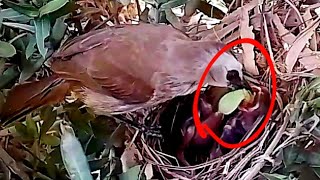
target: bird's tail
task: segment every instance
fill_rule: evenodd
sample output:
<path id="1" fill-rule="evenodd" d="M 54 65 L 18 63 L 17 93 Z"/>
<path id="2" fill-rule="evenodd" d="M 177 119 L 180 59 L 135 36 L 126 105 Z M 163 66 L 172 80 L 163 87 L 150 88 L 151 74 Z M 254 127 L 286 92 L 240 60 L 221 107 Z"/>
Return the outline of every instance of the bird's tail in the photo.
<path id="1" fill-rule="evenodd" d="M 55 75 L 53 75 L 42 79 L 38 81 L 29 82 L 22 84 L 14 86 L 8 93 L 6 100 L 0 112 L 0 120 L 3 125 L 11 122 L 11 121 L 29 113 L 33 110 L 45 105 L 49 105 L 57 103 L 62 102 L 69 90 L 70 85 L 63 80 Z"/>

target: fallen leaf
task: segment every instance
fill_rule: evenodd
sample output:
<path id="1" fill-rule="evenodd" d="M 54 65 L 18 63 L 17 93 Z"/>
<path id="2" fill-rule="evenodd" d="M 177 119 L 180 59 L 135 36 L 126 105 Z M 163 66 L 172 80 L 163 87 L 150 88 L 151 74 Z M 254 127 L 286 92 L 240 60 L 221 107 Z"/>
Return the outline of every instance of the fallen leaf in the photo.
<path id="1" fill-rule="evenodd" d="M 144 172 L 146 176 L 146 178 L 147 180 L 151 180 L 151 179 L 153 176 L 154 175 L 153 172 L 152 164 L 147 164 L 145 170 L 145 172 Z"/>
<path id="2" fill-rule="evenodd" d="M 299 55 L 305 47 L 306 44 L 311 37 L 314 33 L 315 29 L 319 26 L 320 20 L 320 16 L 313 21 L 311 22 L 313 23 L 307 26 L 305 31 L 301 32 L 297 37 L 295 41 L 292 45 L 287 54 L 285 61 L 287 68 L 287 72 L 292 72 L 293 68 L 297 61 Z"/>
<path id="3" fill-rule="evenodd" d="M 139 161 L 142 160 L 142 157 L 139 151 L 133 143 L 131 146 L 126 148 L 121 156 L 120 161 L 121 159 L 123 172 L 125 172 L 129 170 L 131 168 L 137 165 L 138 165 Z"/>
<path id="4" fill-rule="evenodd" d="M 234 32 L 229 36 L 225 39 L 224 38 L 223 43 L 227 44 L 239 38 L 240 36 L 240 31 L 238 30 Z"/>
<path id="5" fill-rule="evenodd" d="M 278 15 L 276 14 L 274 14 L 272 19 L 274 24 L 278 31 L 278 35 L 281 37 L 284 42 L 289 44 L 292 45 L 292 44 L 296 38 L 293 34 L 288 31 L 283 25 Z"/>
<path id="6" fill-rule="evenodd" d="M 269 180 L 284 180 L 288 179 L 288 177 L 284 175 L 278 174 L 273 173 L 275 174 L 263 173 L 262 174 L 263 176 Z"/>
<path id="7" fill-rule="evenodd" d="M 294 35 L 285 28 L 282 23 L 278 15 L 273 15 L 273 22 L 278 31 L 278 35 L 282 38 L 283 42 L 289 45 L 290 48 L 293 44 L 296 38 L 296 36 Z M 317 67 L 320 63 L 320 59 L 313 56 L 305 56 L 301 57 L 301 55 L 306 54 L 312 54 L 312 50 L 311 49 L 306 47 L 299 55 L 299 61 L 307 70 L 311 70 Z"/>
<path id="8" fill-rule="evenodd" d="M 246 70 L 250 73 L 254 75 L 259 75 L 259 72 L 255 63 L 254 54 L 254 50 L 253 52 L 254 47 L 252 44 L 244 43 L 242 44 L 243 50 L 243 63 Z M 240 34 L 241 38 L 248 38 L 255 39 L 253 31 L 253 26 L 250 26 L 249 23 L 249 17 L 247 9 L 241 8 L 240 28 Z"/>
<path id="9" fill-rule="evenodd" d="M 288 12 L 287 17 L 288 17 L 285 22 L 285 27 L 296 27 L 300 25 L 301 25 L 302 22 L 301 21 L 298 14 L 297 13 L 294 9 L 290 9 Z"/>
<path id="10" fill-rule="evenodd" d="M 216 25 L 214 29 L 217 33 L 217 31 L 221 31 L 221 33 L 227 33 L 227 34 L 233 30 L 235 30 L 239 25 L 239 17 L 241 13 L 241 8 L 240 8 L 236 10 L 229 15 L 222 19 L 220 24 Z M 259 4 L 259 2 L 257 1 L 252 1 L 247 4 L 246 4 L 242 7 L 245 11 L 249 11 L 251 10 Z M 207 38 L 204 39 L 209 39 L 213 40 L 218 38 L 216 37 L 223 38 L 221 35 L 216 36 L 218 35 L 216 33 L 212 33 L 205 37 Z M 230 26 L 227 30 L 226 27 L 226 26 Z M 233 28 L 231 28 L 231 24 L 233 24 Z M 233 36 L 234 38 L 233 34 L 230 36 Z M 240 36 L 235 37 L 237 38 Z M 226 42 L 225 40 L 224 42 Z"/>

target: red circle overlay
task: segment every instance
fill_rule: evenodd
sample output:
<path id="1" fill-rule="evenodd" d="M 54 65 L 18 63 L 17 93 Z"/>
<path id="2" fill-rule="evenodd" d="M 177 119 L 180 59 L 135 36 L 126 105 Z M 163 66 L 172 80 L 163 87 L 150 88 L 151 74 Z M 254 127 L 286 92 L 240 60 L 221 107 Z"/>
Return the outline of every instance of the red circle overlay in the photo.
<path id="1" fill-rule="evenodd" d="M 244 39 L 239 39 L 232 42 L 223 47 L 213 58 L 208 65 L 205 70 L 200 79 L 197 89 L 195 93 L 193 104 L 193 115 L 194 121 L 197 131 L 202 138 L 206 138 L 207 136 L 206 132 L 217 142 L 221 145 L 226 148 L 237 148 L 242 147 L 247 145 L 257 138 L 263 130 L 268 122 L 272 114 L 273 109 L 275 104 L 276 96 L 276 88 L 277 90 L 276 81 L 276 75 L 273 63 L 266 49 L 257 41 L 253 39 L 249 38 L 242 38 Z M 272 90 L 271 101 L 270 106 L 262 124 L 255 133 L 246 140 L 236 144 L 232 144 L 225 142 L 218 137 L 206 124 L 202 124 L 199 117 L 198 112 L 198 102 L 201 88 L 204 82 L 205 78 L 214 62 L 226 51 L 234 46 L 243 43 L 248 43 L 253 45 L 258 48 L 265 57 L 270 68 L 272 83 Z"/>

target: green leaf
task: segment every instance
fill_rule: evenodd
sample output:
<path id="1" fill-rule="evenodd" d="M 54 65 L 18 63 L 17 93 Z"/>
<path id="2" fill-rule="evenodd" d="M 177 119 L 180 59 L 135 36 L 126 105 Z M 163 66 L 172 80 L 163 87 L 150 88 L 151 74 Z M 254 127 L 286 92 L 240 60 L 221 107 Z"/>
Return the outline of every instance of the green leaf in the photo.
<path id="1" fill-rule="evenodd" d="M 6 70 L 3 73 L 0 77 L 0 89 L 1 89 L 7 85 L 9 83 L 13 81 L 19 76 L 19 71 L 18 73 L 17 68 L 16 66 L 12 66 L 10 67 Z"/>
<path id="2" fill-rule="evenodd" d="M 25 55 L 26 55 L 26 59 L 30 59 L 29 58 L 36 50 L 35 46 L 36 44 L 36 39 L 34 35 L 30 34 L 28 36 L 29 40 L 28 45 L 27 44 Z"/>
<path id="3" fill-rule="evenodd" d="M 69 103 L 69 107 L 72 107 L 72 109 L 65 108 L 68 112 L 69 117 L 71 122 L 73 126 L 82 132 L 83 132 L 86 134 L 92 134 L 92 130 L 89 122 L 95 118 L 90 114 L 88 112 L 84 113 L 82 113 L 79 109 L 74 106 L 73 108 L 71 103 L 70 105 Z"/>
<path id="4" fill-rule="evenodd" d="M 20 136 L 25 137 L 29 136 L 28 135 L 27 127 L 23 124 L 20 122 L 16 122 L 15 124 L 15 128 L 16 132 L 20 134 Z"/>
<path id="5" fill-rule="evenodd" d="M 45 159 L 46 164 L 45 167 L 47 171 L 49 176 L 53 179 L 57 179 L 57 168 L 53 160 L 53 157 L 52 159 L 50 155 L 49 157 Z"/>
<path id="6" fill-rule="evenodd" d="M 85 155 L 81 145 L 79 141 L 75 136 L 73 129 L 69 126 L 60 124 L 61 126 L 61 142 L 60 147 L 62 159 L 67 171 L 69 175 L 72 180 L 93 180 L 90 171 L 86 156 Z"/>
<path id="7" fill-rule="evenodd" d="M 26 120 L 27 118 L 26 123 L 28 134 L 30 134 L 32 137 L 37 138 L 38 138 L 38 129 L 36 123 L 32 118 L 31 115 L 27 115 Z"/>
<path id="8" fill-rule="evenodd" d="M 318 78 L 313 79 L 308 86 L 309 91 L 311 89 L 318 88 L 320 85 L 320 77 L 316 77 Z"/>
<path id="9" fill-rule="evenodd" d="M 48 158 L 50 158 L 53 163 L 56 164 L 63 165 L 63 160 L 62 160 L 60 148 L 53 148 L 55 149 L 51 152 L 49 154 Z M 60 142 L 61 144 L 61 139 Z"/>
<path id="10" fill-rule="evenodd" d="M 76 11 L 79 7 L 75 2 L 75 0 L 69 0 L 69 2 L 64 6 L 57 11 L 54 12 L 49 14 L 51 22 L 63 16 L 70 14 L 72 12 Z"/>
<path id="11" fill-rule="evenodd" d="M 53 107 L 51 106 L 47 106 L 49 107 L 43 107 L 45 108 L 41 110 L 41 112 L 40 116 L 43 121 L 43 124 L 41 125 L 40 134 L 40 138 L 43 134 L 44 136 L 48 130 L 49 130 L 56 120 L 57 112 L 58 111 L 53 111 Z"/>
<path id="12" fill-rule="evenodd" d="M 51 43 L 52 41 L 53 45 L 58 47 L 65 34 L 66 28 L 67 30 L 67 26 L 64 22 L 64 20 L 67 18 L 64 16 L 57 18 L 54 25 L 52 28 L 52 33 L 50 37 L 51 39 Z"/>
<path id="13" fill-rule="evenodd" d="M 122 180 L 138 180 L 139 178 L 139 176 L 141 165 L 136 165 L 138 166 L 135 166 L 131 168 L 126 172 L 123 173 L 119 175 L 119 179 Z"/>
<path id="14" fill-rule="evenodd" d="M 35 21 L 36 38 L 37 44 L 38 49 L 43 58 L 46 59 L 47 50 L 49 49 L 45 48 L 45 40 L 50 34 L 50 22 L 48 18 L 44 16 L 45 17 L 39 18 L 38 17 Z"/>
<path id="15" fill-rule="evenodd" d="M 33 33 L 35 33 L 35 27 L 30 25 L 18 23 L 8 22 L 3 22 L 2 24 L 9 27 L 14 28 L 22 29 L 23 30 Z"/>
<path id="16" fill-rule="evenodd" d="M 228 93 L 223 96 L 220 100 L 218 106 L 218 111 L 224 114 L 228 115 L 232 113 L 233 111 L 237 109 L 240 104 L 249 94 L 250 93 L 246 90 L 244 89 L 240 89 Z"/>
<path id="17" fill-rule="evenodd" d="M 31 18 L 25 15 L 18 12 L 11 8 L 6 8 L 8 9 L 4 9 L 0 10 L 0 17 L 2 17 L 4 19 L 11 20 L 9 21 L 14 21 L 22 23 L 24 22 L 24 23 L 29 21 L 33 18 Z"/>
<path id="18" fill-rule="evenodd" d="M 53 146 L 58 146 L 60 143 L 60 139 L 58 137 L 51 135 L 45 135 L 47 134 L 41 136 L 41 142 L 48 145 Z"/>
<path id="19" fill-rule="evenodd" d="M 16 50 L 14 46 L 13 45 L 9 43 L 4 41 L 0 41 L 0 57 L 4 57 L 6 58 L 14 56 L 16 54 Z"/>
<path id="20" fill-rule="evenodd" d="M 267 173 L 263 173 L 261 174 L 269 180 L 286 180 L 289 178 L 287 176 L 279 174 L 271 174 Z"/>
<path id="21" fill-rule="evenodd" d="M 36 17 L 40 14 L 39 13 L 38 9 L 33 6 L 29 4 L 16 3 L 6 0 L 2 0 L 3 3 L 9 7 L 10 7 L 18 12 L 26 15 L 30 17 Z"/>
<path id="22" fill-rule="evenodd" d="M 58 10 L 64 6 L 68 3 L 68 0 L 53 0 L 47 3 L 47 4 L 43 6 L 39 9 L 40 13 L 40 17 L 41 17 L 46 14 L 48 14 L 54 12 Z"/>
<path id="23" fill-rule="evenodd" d="M 27 59 L 23 65 L 21 74 L 20 75 L 19 82 L 22 82 L 30 78 L 42 65 L 45 61 L 45 60 L 42 56 L 38 55 L 38 57 L 34 57 Z"/>

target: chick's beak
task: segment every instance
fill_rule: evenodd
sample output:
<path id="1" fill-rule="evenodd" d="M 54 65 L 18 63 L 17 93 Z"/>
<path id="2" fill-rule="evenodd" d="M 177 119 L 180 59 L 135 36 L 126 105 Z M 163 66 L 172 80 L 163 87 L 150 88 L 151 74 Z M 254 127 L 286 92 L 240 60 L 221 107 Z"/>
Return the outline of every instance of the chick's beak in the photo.
<path id="1" fill-rule="evenodd" d="M 234 70 L 230 70 L 232 71 L 228 71 L 227 75 L 227 79 L 229 82 L 229 84 L 232 88 L 237 89 L 246 89 L 250 91 L 252 91 L 252 90 L 249 84 L 245 79 L 241 79 L 238 71 Z"/>

